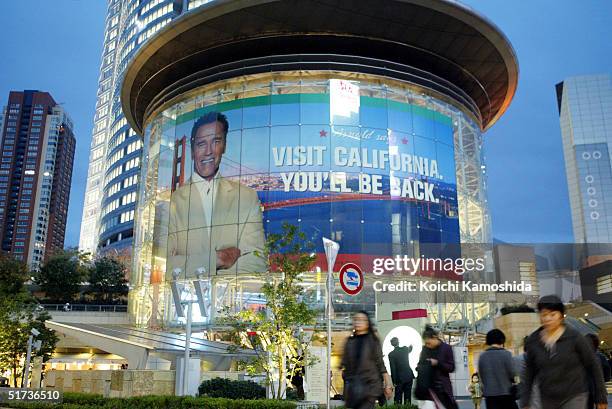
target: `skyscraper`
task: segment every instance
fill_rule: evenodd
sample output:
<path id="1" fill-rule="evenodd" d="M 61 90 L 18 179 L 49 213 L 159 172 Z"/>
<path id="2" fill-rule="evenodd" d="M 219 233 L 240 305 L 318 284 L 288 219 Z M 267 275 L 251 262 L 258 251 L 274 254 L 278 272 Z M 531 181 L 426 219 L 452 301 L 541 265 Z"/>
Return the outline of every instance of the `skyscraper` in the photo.
<path id="1" fill-rule="evenodd" d="M 129 256 L 133 233 L 133 222 L 141 154 L 141 140 L 129 127 L 122 113 L 119 96 L 122 73 L 134 54 L 147 39 L 177 16 L 210 0 L 107 0 L 108 4 L 96 104 L 83 213 L 82 217 L 79 247 L 88 252 L 110 251 Z"/>
<path id="2" fill-rule="evenodd" d="M 5 111 L 5 120 L 2 129 L 2 157 L 0 165 L 0 234 L 2 251 L 13 254 L 16 259 L 25 261 L 35 270 L 44 259 L 54 252 L 63 249 L 74 154 L 76 141 L 71 120 L 61 105 L 57 104 L 49 93 L 45 92 L 27 90 L 22 92 L 11 91 Z"/>
<path id="3" fill-rule="evenodd" d="M 612 88 L 609 75 L 594 75 L 568 78 L 556 86 L 563 145 L 575 243 L 612 243 L 612 168 L 611 164 L 612 126 Z"/>

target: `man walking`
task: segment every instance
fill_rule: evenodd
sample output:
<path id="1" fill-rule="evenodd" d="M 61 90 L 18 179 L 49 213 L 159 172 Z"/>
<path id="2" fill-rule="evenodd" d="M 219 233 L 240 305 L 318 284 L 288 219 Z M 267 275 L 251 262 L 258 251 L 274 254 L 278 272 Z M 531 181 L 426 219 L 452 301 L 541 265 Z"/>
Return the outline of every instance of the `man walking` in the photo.
<path id="1" fill-rule="evenodd" d="M 405 347 L 407 346 L 400 347 L 398 337 L 391 338 L 391 344 L 395 349 L 389 353 L 389 361 L 392 381 L 395 386 L 395 396 L 394 400 L 396 404 L 407 404 L 411 403 L 411 398 L 412 386 L 414 378 L 414 374 L 410 366 L 409 359 L 409 355 L 412 350 L 412 346 Z"/>

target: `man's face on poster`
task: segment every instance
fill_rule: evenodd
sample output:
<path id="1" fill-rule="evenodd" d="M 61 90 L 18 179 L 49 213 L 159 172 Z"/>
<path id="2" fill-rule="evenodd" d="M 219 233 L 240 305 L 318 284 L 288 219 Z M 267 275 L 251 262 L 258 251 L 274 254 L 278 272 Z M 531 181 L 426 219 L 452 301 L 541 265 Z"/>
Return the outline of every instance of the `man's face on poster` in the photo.
<path id="1" fill-rule="evenodd" d="M 196 173 L 205 179 L 209 180 L 213 178 L 218 170 L 222 157 L 225 151 L 226 144 L 223 125 L 217 121 L 212 123 L 200 126 L 195 134 L 192 146 L 192 158 L 194 162 L 194 166 Z"/>

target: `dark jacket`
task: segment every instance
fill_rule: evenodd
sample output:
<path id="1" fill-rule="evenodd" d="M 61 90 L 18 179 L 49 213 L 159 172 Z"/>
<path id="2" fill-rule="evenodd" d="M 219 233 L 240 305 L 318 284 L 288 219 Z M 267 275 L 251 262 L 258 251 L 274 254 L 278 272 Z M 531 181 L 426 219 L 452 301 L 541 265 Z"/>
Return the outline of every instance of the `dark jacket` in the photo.
<path id="1" fill-rule="evenodd" d="M 603 373 L 604 382 L 606 382 L 610 381 L 612 376 L 611 371 L 611 369 L 607 359 L 603 353 L 601 351 L 597 350 L 596 354 L 599 359 Z"/>
<path id="2" fill-rule="evenodd" d="M 534 381 L 537 376 L 542 399 L 551 402 L 563 402 L 582 393 L 588 392 L 587 375 L 594 374 L 595 403 L 607 403 L 607 394 L 603 380 L 602 372 L 593 349 L 579 333 L 571 328 L 566 327 L 564 332 L 557 341 L 552 351 L 548 351 L 541 339 L 542 327 L 537 330 L 529 336 L 526 342 L 526 361 L 525 380 L 522 384 L 521 403 L 522 407 L 528 406 Z"/>
<path id="3" fill-rule="evenodd" d="M 511 388 L 514 381 L 515 373 L 513 358 L 511 353 L 503 348 L 491 347 L 480 355 L 478 362 L 478 370 L 483 387 L 484 397 L 511 395 Z"/>
<path id="4" fill-rule="evenodd" d="M 395 347 L 394 350 L 389 353 L 389 361 L 392 380 L 394 385 L 400 385 L 414 379 L 414 374 L 409 363 L 409 355 L 412 350 L 412 346 L 408 347 L 404 346 L 402 347 Z"/>
<path id="5" fill-rule="evenodd" d="M 382 352 L 382 348 L 379 340 L 372 335 L 368 335 L 364 340 L 362 351 L 357 351 L 358 343 L 355 335 L 351 335 L 346 342 L 341 364 L 343 371 L 343 379 L 347 380 L 353 377 L 357 377 L 368 386 L 369 396 L 377 398 L 383 389 L 383 375 L 387 372 L 383 361 Z"/>
<path id="6" fill-rule="evenodd" d="M 452 347 L 443 342 L 435 349 L 431 351 L 428 347 L 423 347 L 417 368 L 419 379 L 422 375 L 429 377 L 428 373 L 431 369 L 431 388 L 438 393 L 443 393 L 454 401 L 452 387 L 449 374 L 455 371 L 455 365 Z M 436 366 L 430 366 L 427 360 L 429 358 L 437 359 L 438 363 Z M 417 377 L 417 383 L 419 382 Z"/>

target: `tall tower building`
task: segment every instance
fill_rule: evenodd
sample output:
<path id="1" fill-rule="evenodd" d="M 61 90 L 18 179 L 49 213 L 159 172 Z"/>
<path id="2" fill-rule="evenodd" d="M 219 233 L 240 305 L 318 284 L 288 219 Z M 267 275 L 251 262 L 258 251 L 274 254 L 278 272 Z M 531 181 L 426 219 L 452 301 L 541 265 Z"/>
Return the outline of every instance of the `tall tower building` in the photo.
<path id="1" fill-rule="evenodd" d="M 124 117 L 119 99 L 120 87 L 123 71 L 134 54 L 146 40 L 180 14 L 206 3 L 211 0 L 107 0 L 108 4 L 95 113 L 79 245 L 80 249 L 94 253 L 98 251 L 111 252 L 129 258 L 132 244 L 134 211 L 136 202 L 142 143 L 140 139 L 128 125 Z"/>
<path id="2" fill-rule="evenodd" d="M 22 92 L 12 91 L 9 95 L 2 132 L 0 174 L 0 234 L 2 251 L 13 254 L 16 259 L 26 261 L 34 270 L 52 253 L 63 248 L 64 242 L 75 146 L 76 142 L 71 120 L 61 105 L 57 104 L 49 93 L 45 92 L 27 90 Z"/>
<path id="3" fill-rule="evenodd" d="M 612 159 L 612 88 L 609 75 L 593 75 L 568 78 L 556 86 L 563 145 L 575 243 L 612 243 Z"/>

